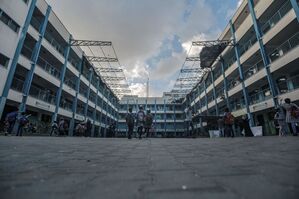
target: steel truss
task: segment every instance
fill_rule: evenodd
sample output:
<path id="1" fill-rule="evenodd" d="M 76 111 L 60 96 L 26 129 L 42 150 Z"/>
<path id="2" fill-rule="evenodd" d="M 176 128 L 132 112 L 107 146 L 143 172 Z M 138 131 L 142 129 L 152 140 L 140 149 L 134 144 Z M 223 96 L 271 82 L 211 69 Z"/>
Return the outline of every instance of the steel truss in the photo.
<path id="1" fill-rule="evenodd" d="M 105 68 L 98 68 L 97 71 L 105 73 L 122 72 L 124 71 L 120 68 L 111 68 L 107 67 Z"/>
<path id="2" fill-rule="evenodd" d="M 86 56 L 87 60 L 91 62 L 118 62 L 118 59 L 117 58 L 105 57 L 88 56 Z"/>
<path id="3" fill-rule="evenodd" d="M 110 41 L 102 41 L 86 40 L 71 40 L 71 41 L 70 45 L 73 46 L 112 46 L 112 42 Z"/>
<path id="4" fill-rule="evenodd" d="M 192 46 L 201 46 L 208 47 L 220 45 L 229 46 L 234 46 L 234 44 L 233 40 L 211 40 L 209 41 L 194 41 L 192 42 Z"/>
<path id="5" fill-rule="evenodd" d="M 119 99 L 125 94 L 131 94 L 131 91 L 123 70 L 120 63 L 118 59 L 114 48 L 111 41 L 106 41 L 84 40 L 71 40 L 70 45 L 73 46 L 80 46 L 84 51 L 86 56 L 84 56 L 91 64 L 94 68 L 96 72 L 103 80 L 107 85 L 115 94 Z M 115 64 L 112 68 L 111 63 L 117 62 L 118 64 L 116 67 Z"/>

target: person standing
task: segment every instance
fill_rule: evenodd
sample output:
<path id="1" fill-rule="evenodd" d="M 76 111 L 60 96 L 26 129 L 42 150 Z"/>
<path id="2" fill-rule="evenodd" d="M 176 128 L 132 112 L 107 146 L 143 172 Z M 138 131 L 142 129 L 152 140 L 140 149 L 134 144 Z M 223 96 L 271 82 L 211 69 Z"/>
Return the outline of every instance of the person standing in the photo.
<path id="1" fill-rule="evenodd" d="M 12 131 L 14 126 L 17 119 L 18 113 L 17 111 L 12 111 L 14 112 L 11 112 L 6 115 L 5 122 L 6 123 L 8 127 L 7 128 L 7 133 L 5 133 L 6 136 L 8 132 L 9 135 L 10 134 L 11 134 Z"/>
<path id="2" fill-rule="evenodd" d="M 219 134 L 220 137 L 224 137 L 224 122 L 223 117 L 221 117 L 217 120 L 218 128 L 220 133 Z"/>
<path id="3" fill-rule="evenodd" d="M 131 139 L 132 137 L 134 127 L 135 119 L 133 112 L 132 114 L 132 110 L 131 106 L 128 110 L 128 112 L 126 116 L 126 122 L 128 129 L 128 139 Z"/>
<path id="4" fill-rule="evenodd" d="M 153 115 L 152 115 L 150 110 L 147 110 L 147 113 L 145 117 L 145 131 L 146 137 L 149 137 L 150 132 L 149 132 L 152 126 L 153 120 Z"/>
<path id="5" fill-rule="evenodd" d="M 139 138 L 140 140 L 143 133 L 144 122 L 145 118 L 145 114 L 143 110 L 143 107 L 141 106 L 140 105 L 139 110 L 137 114 L 137 124 L 136 122 L 137 128 L 137 133 L 139 136 Z"/>
<path id="6" fill-rule="evenodd" d="M 276 119 L 279 126 L 279 136 L 283 136 L 287 135 L 287 128 L 286 117 L 284 112 L 281 107 L 279 108 L 278 109 L 277 107 L 276 112 L 274 117 L 275 121 Z"/>
<path id="7" fill-rule="evenodd" d="M 190 104 L 187 109 L 185 111 L 186 118 L 185 120 L 186 124 L 186 128 L 187 136 L 190 137 L 188 136 L 193 136 L 194 128 L 192 120 L 192 114 L 193 116 L 192 111 Z M 190 130 L 190 126 L 191 128 L 191 133 Z"/>
<path id="8" fill-rule="evenodd" d="M 295 104 L 290 102 L 292 101 L 288 98 L 286 98 L 285 101 L 285 103 L 281 106 L 285 109 L 286 113 L 286 122 L 288 125 L 290 130 L 294 137 L 298 135 L 298 131 L 296 125 L 299 121 L 299 107 Z"/>
<path id="9" fill-rule="evenodd" d="M 84 137 L 88 137 L 91 136 L 91 132 L 92 126 L 91 122 L 88 118 L 85 124 L 86 125 L 85 128 L 85 132 Z"/>
<path id="10" fill-rule="evenodd" d="M 52 125 L 51 124 L 51 129 L 50 136 L 54 135 L 53 134 L 54 132 L 57 136 L 58 134 L 58 126 L 57 121 L 54 121 Z"/>
<path id="11" fill-rule="evenodd" d="M 249 120 L 247 116 L 248 115 L 243 115 L 241 119 L 241 123 L 240 128 L 241 126 L 240 132 L 241 130 L 241 133 L 244 128 L 245 136 L 246 137 L 252 137 L 254 136 L 252 132 L 249 124 Z"/>
<path id="12" fill-rule="evenodd" d="M 234 119 L 234 117 L 231 112 L 230 112 L 228 108 L 225 108 L 224 119 L 224 126 L 225 124 L 224 135 L 226 137 L 234 137 L 233 126 L 235 117 Z"/>
<path id="13" fill-rule="evenodd" d="M 59 122 L 58 129 L 58 133 L 59 131 L 58 135 L 64 135 L 65 129 L 65 121 L 62 117 Z"/>
<path id="14" fill-rule="evenodd" d="M 22 136 L 23 130 L 25 126 L 29 123 L 29 121 L 27 117 L 24 112 L 22 112 L 20 117 L 19 120 L 19 124 L 16 136 Z"/>

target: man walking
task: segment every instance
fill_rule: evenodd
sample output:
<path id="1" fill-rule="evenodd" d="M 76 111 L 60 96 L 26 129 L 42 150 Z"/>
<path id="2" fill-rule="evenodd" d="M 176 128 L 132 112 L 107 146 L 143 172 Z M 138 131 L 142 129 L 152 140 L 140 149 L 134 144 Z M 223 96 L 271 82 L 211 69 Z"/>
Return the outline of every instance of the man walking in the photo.
<path id="1" fill-rule="evenodd" d="M 235 119 L 231 112 L 230 113 L 228 108 L 225 108 L 224 119 L 225 130 L 224 131 L 225 137 L 234 137 L 233 127 L 232 129 L 232 127 L 234 123 L 234 119 Z"/>
<path id="2" fill-rule="evenodd" d="M 141 106 L 140 105 L 139 110 L 137 114 L 137 132 L 139 136 L 139 138 L 140 140 L 143 133 L 144 122 L 145 118 L 145 114 L 143 110 L 143 107 Z"/>
<path id="3" fill-rule="evenodd" d="M 19 120 L 19 124 L 16 136 L 22 136 L 23 130 L 23 129 L 29 122 L 28 118 L 27 117 L 24 112 L 22 112 L 20 118 L 18 118 Z"/>
<path id="4" fill-rule="evenodd" d="M 186 117 L 185 122 L 186 120 L 186 126 L 187 134 L 188 138 L 189 136 L 193 136 L 194 130 L 194 128 L 192 120 L 192 114 L 193 116 L 192 110 L 190 104 L 187 109 L 185 111 Z M 191 128 L 191 133 L 190 130 L 190 126 Z"/>
<path id="5" fill-rule="evenodd" d="M 149 137 L 149 132 L 152 126 L 153 120 L 153 115 L 152 115 L 150 110 L 147 110 L 147 113 L 145 117 L 145 131 L 146 137 Z"/>
<path id="6" fill-rule="evenodd" d="M 133 112 L 132 114 L 132 110 L 131 106 L 128 110 L 128 112 L 126 116 L 126 121 L 128 129 L 128 139 L 131 139 L 132 137 L 134 127 L 135 119 Z"/>
<path id="7" fill-rule="evenodd" d="M 7 133 L 5 132 L 5 134 L 6 136 L 8 132 L 8 134 L 11 134 L 12 131 L 18 115 L 18 112 L 16 111 L 12 111 L 14 112 L 11 112 L 6 115 L 5 122 L 6 123 L 8 127 L 7 128 Z"/>

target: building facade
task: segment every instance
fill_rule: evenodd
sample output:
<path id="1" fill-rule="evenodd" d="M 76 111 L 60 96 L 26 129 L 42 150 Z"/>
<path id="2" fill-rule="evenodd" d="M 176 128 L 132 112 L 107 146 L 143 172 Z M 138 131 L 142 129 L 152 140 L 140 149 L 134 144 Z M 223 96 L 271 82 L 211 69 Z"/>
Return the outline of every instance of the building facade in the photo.
<path id="1" fill-rule="evenodd" d="M 91 63 L 89 63 L 85 57 L 83 52 L 79 47 L 70 45 L 72 36 L 57 17 L 48 4 L 43 0 L 3 0 L 0 4 L 0 54 L 1 58 L 0 69 L 0 90 L 1 96 L 0 113 L 3 119 L 8 112 L 15 111 L 19 106 L 21 110 L 31 115 L 30 120 L 37 124 L 39 131 L 46 132 L 50 129 L 51 121 L 58 120 L 63 117 L 70 125 L 69 131 L 69 135 L 73 135 L 73 131 L 76 124 L 85 120 L 90 119 L 93 125 L 92 132 L 93 136 L 105 135 L 108 125 L 112 122 L 118 120 L 118 99 L 97 74 Z"/>
<path id="2" fill-rule="evenodd" d="M 126 135 L 127 129 L 125 118 L 129 108 L 131 107 L 134 113 L 138 112 L 140 106 L 143 107 L 144 111 L 150 110 L 154 118 L 153 121 L 153 133 L 158 137 L 178 137 L 183 136 L 185 130 L 184 121 L 184 108 L 182 103 L 176 103 L 172 102 L 169 98 L 164 95 L 163 97 L 148 97 L 129 96 L 125 96 L 120 100 L 119 111 L 119 123 L 118 127 L 119 131 L 122 135 Z"/>
<path id="3" fill-rule="evenodd" d="M 299 25 L 298 0 L 245 0 L 238 9 L 219 38 L 219 40 L 232 40 L 234 45 L 230 45 L 225 48 L 214 62 L 209 73 L 207 73 L 201 82 L 189 93 L 185 99 L 186 103 L 190 104 L 196 114 L 194 120 L 198 129 L 202 126 L 202 115 L 222 115 L 226 106 L 230 109 L 235 117 L 239 117 L 246 114 L 250 119 L 251 125 L 259 125 L 263 126 L 263 131 L 265 135 L 275 134 L 274 116 L 275 108 L 281 104 L 285 98 L 289 98 L 298 105 L 299 99 Z"/>
<path id="4" fill-rule="evenodd" d="M 69 135 L 73 135 L 73 131 L 75 124 L 88 118 L 93 122 L 92 136 L 104 136 L 110 123 L 118 121 L 118 131 L 123 134 L 126 132 L 125 115 L 130 106 L 135 113 L 139 105 L 151 110 L 154 115 L 154 124 L 157 135 L 166 136 L 181 136 L 184 131 L 184 109 L 190 105 L 194 113 L 193 121 L 198 132 L 205 126 L 209 125 L 203 118 L 207 116 L 217 116 L 222 115 L 227 106 L 237 118 L 246 115 L 250 118 L 251 125 L 263 125 L 265 135 L 275 134 L 275 129 L 273 117 L 275 108 L 286 98 L 290 98 L 295 103 L 299 104 L 299 0 L 244 0 L 218 39 L 223 40 L 231 40 L 233 44 L 228 46 L 223 50 L 201 82 L 180 102 L 174 102 L 165 96 L 158 98 L 141 98 L 136 96 L 124 97 L 119 101 L 116 95 L 111 91 L 84 56 L 82 49 L 71 45 L 72 35 L 66 29 L 62 23 L 44 0 L 2 0 L 0 4 L 0 115 L 3 119 L 7 113 L 15 110 L 19 107 L 32 115 L 31 118 L 37 122 L 41 131 L 46 131 L 54 120 L 61 118 L 67 119 L 70 125 Z M 217 128 L 214 123 L 208 128 Z"/>

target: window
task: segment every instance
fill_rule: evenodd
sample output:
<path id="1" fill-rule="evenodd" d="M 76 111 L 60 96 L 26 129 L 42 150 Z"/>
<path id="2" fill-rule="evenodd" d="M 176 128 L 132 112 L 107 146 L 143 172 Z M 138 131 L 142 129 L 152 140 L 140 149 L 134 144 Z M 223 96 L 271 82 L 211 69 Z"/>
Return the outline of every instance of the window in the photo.
<path id="1" fill-rule="evenodd" d="M 0 20 L 11 28 L 13 31 L 18 32 L 20 27 L 17 23 L 8 16 L 4 11 L 0 9 Z"/>
<path id="2" fill-rule="evenodd" d="M 7 69 L 7 66 L 8 68 L 9 58 L 4 55 L 0 53 L 0 65 L 6 67 Z"/>

